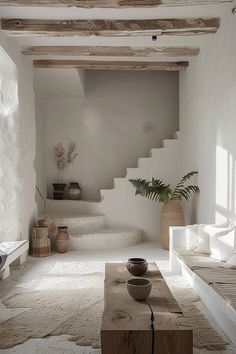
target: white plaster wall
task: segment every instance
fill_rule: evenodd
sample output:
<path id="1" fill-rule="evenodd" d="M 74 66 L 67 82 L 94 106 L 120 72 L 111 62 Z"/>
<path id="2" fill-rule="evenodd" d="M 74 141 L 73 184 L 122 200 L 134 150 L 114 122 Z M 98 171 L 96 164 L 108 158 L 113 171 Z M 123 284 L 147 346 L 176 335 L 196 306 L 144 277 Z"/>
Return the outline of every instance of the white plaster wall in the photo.
<path id="1" fill-rule="evenodd" d="M 47 170 L 46 147 L 46 139 L 47 135 L 46 124 L 46 113 L 45 106 L 44 102 L 39 95 L 36 95 L 35 100 L 35 108 L 36 130 L 36 156 L 35 161 L 36 179 L 36 183 L 45 200 L 47 195 Z M 36 190 L 36 201 L 38 208 L 38 214 L 43 215 L 45 211 L 44 208 L 44 202 L 38 192 Z"/>
<path id="2" fill-rule="evenodd" d="M 4 35 L 0 32 L 0 44 L 16 65 L 18 72 L 18 83 L 19 105 L 15 117 L 18 121 L 19 125 L 18 137 L 17 137 L 19 144 L 19 169 L 21 177 L 20 181 L 19 196 L 20 206 L 19 219 L 21 226 L 18 231 L 9 241 L 19 239 L 27 239 L 29 236 L 30 229 L 36 218 L 37 210 L 35 199 L 35 181 L 36 181 L 34 164 L 35 154 L 35 121 L 34 102 L 33 79 L 33 71 L 31 61 L 21 55 L 17 40 L 10 39 L 6 39 Z"/>
<path id="3" fill-rule="evenodd" d="M 198 202 L 197 215 L 193 215 L 193 221 L 204 222 L 210 222 L 221 221 L 228 217 L 236 219 L 236 124 L 236 15 L 231 14 L 232 5 L 219 6 L 219 15 L 221 19 L 221 26 L 219 31 L 216 35 L 201 39 L 201 55 L 194 60 L 188 70 L 180 75 L 180 128 L 182 140 L 182 168 L 183 172 L 195 169 L 199 171 L 198 181 L 201 191 Z"/>
<path id="4" fill-rule="evenodd" d="M 48 101 L 46 107 L 47 133 L 47 155 L 48 189 L 49 196 L 51 196 L 51 183 L 62 179 L 66 182 L 79 181 L 83 190 L 82 198 L 89 200 L 100 200 L 100 189 L 106 189 L 113 188 L 113 177 L 125 177 L 127 167 L 136 167 L 138 157 L 146 156 L 151 147 L 160 147 L 162 139 L 171 137 L 178 128 L 178 74 L 163 72 L 145 72 L 87 71 L 85 79 L 86 88 L 85 93 L 85 98 L 52 100 Z M 53 153 L 53 148 L 59 141 L 67 145 L 73 140 L 77 145 L 79 155 L 75 161 L 59 174 L 56 168 Z"/>

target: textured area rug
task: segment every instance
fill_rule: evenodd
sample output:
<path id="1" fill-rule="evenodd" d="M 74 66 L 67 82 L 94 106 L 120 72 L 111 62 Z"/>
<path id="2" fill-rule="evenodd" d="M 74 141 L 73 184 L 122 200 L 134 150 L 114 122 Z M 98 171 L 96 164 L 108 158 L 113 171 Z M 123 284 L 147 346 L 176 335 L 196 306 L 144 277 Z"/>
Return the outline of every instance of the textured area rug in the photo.
<path id="1" fill-rule="evenodd" d="M 2 301 L 7 308 L 20 308 L 24 311 L 0 324 L 0 348 L 9 348 L 24 342 L 29 338 L 42 338 L 49 335 L 67 334 L 72 336 L 70 340 L 74 340 L 76 344 L 93 346 L 94 348 L 99 347 L 100 339 L 100 329 L 103 307 L 103 285 L 104 277 L 103 266 L 98 270 L 95 266 L 83 264 L 77 263 L 72 274 L 65 276 L 63 269 L 55 269 L 55 273 L 51 285 L 46 286 L 41 284 L 38 290 L 24 292 L 10 296 Z M 206 348 L 212 350 L 223 350 L 225 345 L 228 343 L 227 339 L 217 333 L 211 326 L 200 310 L 199 306 L 200 300 L 192 289 L 182 277 L 175 277 L 168 275 L 167 268 L 167 261 L 160 265 L 160 269 L 166 273 L 169 287 L 179 303 L 183 311 L 194 331 L 194 346 L 197 348 Z M 46 279 L 50 283 L 50 276 Z"/>

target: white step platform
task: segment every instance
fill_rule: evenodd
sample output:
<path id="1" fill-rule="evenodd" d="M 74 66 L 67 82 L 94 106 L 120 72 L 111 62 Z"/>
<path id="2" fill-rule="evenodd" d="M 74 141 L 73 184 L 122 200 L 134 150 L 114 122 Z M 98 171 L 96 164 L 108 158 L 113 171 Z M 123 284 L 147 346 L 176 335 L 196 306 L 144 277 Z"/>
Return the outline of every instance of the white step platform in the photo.
<path id="1" fill-rule="evenodd" d="M 10 276 L 10 264 L 14 263 L 15 264 L 23 264 L 26 260 L 29 248 L 29 244 L 28 240 L 24 240 L 22 241 L 4 242 L 0 243 L 0 250 L 6 254 L 7 254 L 7 258 L 5 263 L 3 267 L 0 271 L 0 280 L 3 280 Z"/>
<path id="2" fill-rule="evenodd" d="M 124 230 L 104 229 L 105 230 L 100 230 L 92 233 L 88 233 L 75 235 L 70 235 L 70 244 L 72 250 L 101 250 L 122 248 L 132 246 L 137 244 L 142 241 L 141 232 L 140 230 L 128 229 Z"/>
<path id="3" fill-rule="evenodd" d="M 131 229 L 113 229 L 107 228 L 106 221 L 106 217 L 103 215 L 90 215 L 77 215 L 55 216 L 50 215 L 54 218 L 57 227 L 62 226 L 67 226 L 70 237 L 70 244 L 71 250 L 99 250 L 114 249 L 132 246 L 141 242 L 141 230 Z"/>
<path id="4" fill-rule="evenodd" d="M 62 226 L 67 226 L 70 234 L 74 235 L 75 234 L 80 234 L 92 232 L 103 229 L 106 227 L 106 223 L 105 216 L 101 215 L 81 215 L 79 216 L 59 216 L 61 217 L 56 216 L 53 217 L 55 221 L 57 227 Z"/>

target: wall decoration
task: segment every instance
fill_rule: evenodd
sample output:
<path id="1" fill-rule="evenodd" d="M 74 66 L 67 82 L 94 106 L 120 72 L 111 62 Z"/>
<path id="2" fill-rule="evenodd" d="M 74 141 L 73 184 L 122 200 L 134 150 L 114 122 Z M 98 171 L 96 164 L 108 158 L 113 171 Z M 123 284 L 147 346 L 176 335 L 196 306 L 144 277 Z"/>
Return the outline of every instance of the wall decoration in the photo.
<path id="1" fill-rule="evenodd" d="M 58 170 L 62 170 L 69 164 L 73 162 L 78 155 L 79 154 L 75 152 L 76 148 L 76 144 L 72 142 L 69 145 L 68 150 L 65 149 L 67 148 L 64 148 L 62 143 L 60 143 L 54 147 L 54 151 L 56 164 Z M 54 199 L 64 199 L 66 184 L 64 183 L 62 178 L 60 178 L 58 183 L 53 183 L 53 195 Z M 79 198 L 80 193 L 79 192 L 78 198 L 74 198 L 76 199 L 80 199 Z"/>
<path id="2" fill-rule="evenodd" d="M 74 143 L 70 143 L 69 146 L 67 153 L 65 148 L 64 148 L 62 143 L 60 143 L 54 148 L 55 154 L 56 164 L 58 169 L 62 169 L 68 164 L 73 162 L 74 160 L 78 155 L 79 154 L 75 152 L 76 148 L 76 144 Z"/>

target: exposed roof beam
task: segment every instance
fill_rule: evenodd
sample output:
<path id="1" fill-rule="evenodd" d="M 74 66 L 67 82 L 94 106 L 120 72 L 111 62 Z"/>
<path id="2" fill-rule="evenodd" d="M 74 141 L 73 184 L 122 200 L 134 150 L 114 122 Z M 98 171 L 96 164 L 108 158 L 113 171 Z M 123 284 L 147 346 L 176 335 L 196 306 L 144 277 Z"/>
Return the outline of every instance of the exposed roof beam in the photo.
<path id="1" fill-rule="evenodd" d="M 232 2 L 232 0 L 0 0 L 0 6 L 40 6 L 51 7 L 55 6 L 68 7 L 74 7 L 72 6 L 83 8 L 115 8 L 132 7 L 139 8 L 146 7 L 167 6 L 190 5 L 198 5 L 213 4 L 227 2 Z"/>
<path id="2" fill-rule="evenodd" d="M 81 69 L 93 69 L 116 70 L 157 70 L 176 71 L 180 71 L 184 70 L 188 67 L 189 63 L 187 61 L 171 62 L 152 62 L 144 61 L 146 62 L 136 61 L 105 61 L 83 60 L 34 60 L 34 68 L 45 68 L 68 69 L 75 69 L 73 68 Z"/>
<path id="3" fill-rule="evenodd" d="M 118 46 L 32 46 L 30 47 L 26 47 L 22 49 L 22 53 L 26 55 L 50 55 L 83 56 L 104 56 L 108 57 L 112 56 L 117 57 L 146 57 L 163 55 L 168 56 L 194 56 L 199 54 L 200 49 L 197 47 L 185 47 L 181 46 L 177 47 L 140 47 Z"/>
<path id="4" fill-rule="evenodd" d="M 116 36 L 161 35 L 180 35 L 199 34 L 214 33 L 218 30 L 220 23 L 219 18 L 188 18 L 174 19 L 169 19 L 124 20 L 48 20 L 26 19 L 1 19 L 1 29 L 10 31 L 14 35 L 20 34 L 21 35 L 37 34 L 49 36 L 76 36 L 74 35 L 87 36 L 91 35 L 100 36 Z"/>

